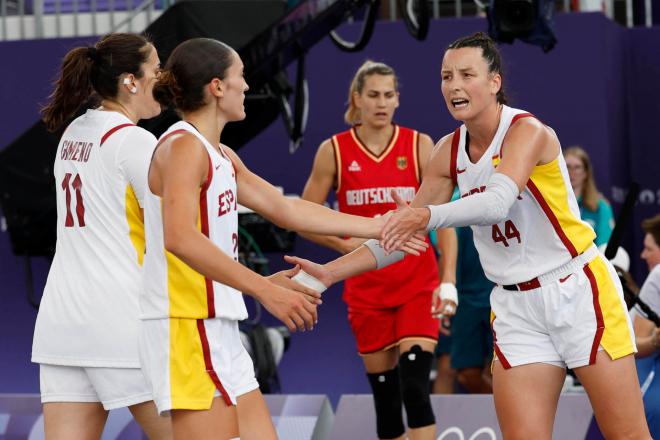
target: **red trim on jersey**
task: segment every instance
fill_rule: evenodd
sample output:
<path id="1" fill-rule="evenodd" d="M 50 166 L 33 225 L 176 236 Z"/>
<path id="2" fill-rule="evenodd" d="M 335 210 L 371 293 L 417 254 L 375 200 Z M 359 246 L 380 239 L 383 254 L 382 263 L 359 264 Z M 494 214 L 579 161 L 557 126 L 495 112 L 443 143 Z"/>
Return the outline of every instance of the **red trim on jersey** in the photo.
<path id="1" fill-rule="evenodd" d="M 520 119 L 527 117 L 536 117 L 532 114 L 527 112 L 526 113 L 522 113 L 514 115 L 512 119 L 509 127 L 519 120 Z"/>
<path id="2" fill-rule="evenodd" d="M 135 126 L 135 124 L 129 123 L 124 123 L 126 124 L 121 124 L 112 128 L 103 135 L 100 142 L 100 146 L 102 146 L 107 139 L 114 133 L 119 130 L 123 128 L 131 126 Z"/>
<path id="3" fill-rule="evenodd" d="M 211 183 L 213 175 L 213 167 L 211 158 L 207 151 L 208 161 L 208 173 L 207 178 L 200 188 L 199 202 L 200 214 L 201 232 L 208 238 L 210 238 L 209 231 L 209 224 L 207 198 L 207 191 Z M 206 287 L 207 299 L 208 317 L 211 318 L 215 317 L 214 291 L 213 286 L 213 282 L 209 277 L 204 277 Z"/>
<path id="4" fill-rule="evenodd" d="M 458 150 L 460 138 L 460 128 L 457 128 L 454 133 L 452 140 L 451 150 L 450 155 L 450 172 L 451 178 L 455 186 L 457 185 L 457 160 Z"/>
<path id="5" fill-rule="evenodd" d="M 537 201 L 551 223 L 560 239 L 571 255 L 574 258 L 578 256 L 578 252 L 573 244 L 566 235 L 561 226 L 556 216 L 549 206 L 538 188 L 530 178 L 526 185 Z"/>
<path id="6" fill-rule="evenodd" d="M 420 148 L 420 135 L 418 131 L 413 131 L 413 135 L 415 138 L 415 143 L 414 158 L 416 170 L 417 181 L 421 184 L 422 171 L 421 162 L 419 158 Z"/>
<path id="7" fill-rule="evenodd" d="M 206 333 L 203 319 L 197 319 L 197 326 L 201 341 L 205 365 L 206 370 L 217 389 L 219 390 L 225 402 L 228 406 L 232 406 L 233 404 L 227 392 L 222 384 L 213 367 L 208 340 Z"/>
<path id="8" fill-rule="evenodd" d="M 535 118 L 534 114 L 528 113 L 519 113 L 521 114 L 514 115 L 509 126 L 509 130 L 513 124 L 522 118 L 531 117 Z M 500 157 L 503 157 L 504 144 L 500 148 Z"/>
<path id="9" fill-rule="evenodd" d="M 336 184 L 335 191 L 338 192 L 341 186 L 341 161 L 338 143 L 336 135 L 331 138 L 331 144 L 332 142 L 335 163 L 336 169 L 336 180 L 337 178 Z"/>
<path id="10" fill-rule="evenodd" d="M 597 326 L 591 351 L 589 361 L 589 365 L 593 365 L 596 361 L 596 357 L 604 330 L 604 324 L 602 312 L 599 302 L 599 291 L 597 281 L 588 263 L 583 269 L 590 283 L 593 297 L 594 312 L 595 312 Z"/>
<path id="11" fill-rule="evenodd" d="M 510 363 L 507 360 L 497 344 L 497 340 L 496 333 L 494 329 L 494 324 L 496 317 L 492 320 L 491 325 L 491 329 L 493 337 L 493 340 L 494 350 L 497 355 L 497 357 L 500 362 L 505 369 L 510 369 L 511 367 Z"/>

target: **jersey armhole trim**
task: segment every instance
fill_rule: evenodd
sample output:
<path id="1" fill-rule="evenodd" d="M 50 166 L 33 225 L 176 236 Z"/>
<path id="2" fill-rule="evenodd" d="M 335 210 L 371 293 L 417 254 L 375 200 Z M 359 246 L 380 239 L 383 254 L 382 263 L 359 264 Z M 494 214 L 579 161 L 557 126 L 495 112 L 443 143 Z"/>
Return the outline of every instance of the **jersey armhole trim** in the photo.
<path id="1" fill-rule="evenodd" d="M 450 172 L 451 178 L 455 186 L 457 186 L 457 161 L 458 149 L 460 141 L 460 127 L 454 131 L 452 141 L 450 155 Z"/>
<path id="2" fill-rule="evenodd" d="M 336 179 L 335 192 L 338 193 L 341 187 L 341 157 L 340 153 L 338 140 L 335 134 L 331 139 L 332 144 L 333 148 L 334 158 L 336 169 Z"/>
<path id="3" fill-rule="evenodd" d="M 135 124 L 129 123 L 124 123 L 126 124 L 121 124 L 112 128 L 105 133 L 102 137 L 100 142 L 100 146 L 102 146 L 109 137 L 117 131 L 123 128 L 131 126 L 136 126 Z"/>

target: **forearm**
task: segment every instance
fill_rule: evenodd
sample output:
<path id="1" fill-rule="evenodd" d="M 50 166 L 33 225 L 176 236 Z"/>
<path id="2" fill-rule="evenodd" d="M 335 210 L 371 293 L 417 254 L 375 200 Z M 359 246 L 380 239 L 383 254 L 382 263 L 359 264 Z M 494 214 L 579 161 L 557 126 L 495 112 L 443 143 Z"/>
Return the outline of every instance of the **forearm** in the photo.
<path id="1" fill-rule="evenodd" d="M 266 279 L 242 265 L 222 251 L 205 236 L 194 229 L 177 234 L 166 241 L 166 249 L 194 270 L 208 278 L 229 286 L 256 298 L 267 288 L 270 282 Z"/>
<path id="2" fill-rule="evenodd" d="M 448 228 L 438 229 L 438 245 L 441 255 L 439 262 L 439 277 L 441 282 L 446 282 L 456 284 L 456 265 L 458 250 L 457 238 L 454 229 Z"/>
<path id="3" fill-rule="evenodd" d="M 323 265 L 331 274 L 333 284 L 351 277 L 376 269 L 377 265 L 375 257 L 366 246 L 359 246 L 356 250 Z"/>
<path id="4" fill-rule="evenodd" d="M 504 220 L 519 193 L 518 187 L 512 179 L 502 173 L 495 173 L 490 179 L 485 191 L 468 196 L 446 204 L 429 206 L 430 214 L 427 229 L 454 227 L 475 225 L 486 226 L 498 223 Z"/>
<path id="5" fill-rule="evenodd" d="M 336 236 L 347 236 L 365 238 L 375 238 L 379 237 L 381 227 L 380 222 L 373 218 L 351 215 L 338 212 L 321 205 L 301 199 L 287 199 L 279 209 L 275 209 L 270 220 L 281 227 L 301 233 L 309 233 Z"/>
<path id="6" fill-rule="evenodd" d="M 638 352 L 636 353 L 636 357 L 641 358 L 649 356 L 655 353 L 659 349 L 654 345 L 653 340 L 654 337 L 652 333 L 651 335 L 640 337 L 636 337 L 636 343 Z"/>

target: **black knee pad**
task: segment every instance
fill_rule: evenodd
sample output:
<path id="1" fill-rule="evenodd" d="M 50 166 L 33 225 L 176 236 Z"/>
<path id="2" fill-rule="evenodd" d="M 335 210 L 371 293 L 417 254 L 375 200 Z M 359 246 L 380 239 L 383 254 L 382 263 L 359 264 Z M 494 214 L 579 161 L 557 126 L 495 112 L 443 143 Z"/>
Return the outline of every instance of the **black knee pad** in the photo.
<path id="1" fill-rule="evenodd" d="M 375 407 L 377 426 L 377 432 L 380 439 L 393 439 L 399 437 L 404 434 L 405 430 L 402 413 L 402 401 L 398 367 L 394 369 L 380 373 L 369 373 L 367 374 L 373 393 Z"/>
<path id="2" fill-rule="evenodd" d="M 435 419 L 430 401 L 430 382 L 429 377 L 433 355 L 432 353 L 423 351 L 419 345 L 414 345 L 411 350 L 402 354 L 400 358 L 399 364 L 401 379 L 402 397 L 406 410 L 408 425 L 411 428 L 419 428 L 435 424 Z"/>

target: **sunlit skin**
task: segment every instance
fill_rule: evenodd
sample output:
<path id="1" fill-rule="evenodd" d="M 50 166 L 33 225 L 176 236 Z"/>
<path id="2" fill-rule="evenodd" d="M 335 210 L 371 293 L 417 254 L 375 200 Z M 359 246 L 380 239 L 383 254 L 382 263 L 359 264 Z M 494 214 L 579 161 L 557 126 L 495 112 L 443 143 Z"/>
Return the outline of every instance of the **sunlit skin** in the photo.
<path id="1" fill-rule="evenodd" d="M 141 67 L 143 74 L 141 79 L 130 73 L 120 76 L 119 81 L 120 89 L 118 95 L 115 99 L 104 99 L 102 102 L 102 108 L 106 110 L 119 112 L 124 114 L 135 123 L 142 119 L 150 119 L 160 114 L 161 110 L 161 105 L 153 98 L 153 88 L 160 75 L 161 69 L 161 64 L 155 46 L 149 45 L 149 55 L 146 61 Z M 135 89 L 135 94 L 130 91 Z M 126 85 L 123 81 L 127 81 Z"/>
<path id="2" fill-rule="evenodd" d="M 643 243 L 644 246 L 641 254 L 641 258 L 645 260 L 648 266 L 648 270 L 651 271 L 656 265 L 660 264 L 660 246 L 656 242 L 651 234 L 647 233 L 646 232 Z"/>
<path id="3" fill-rule="evenodd" d="M 570 154 L 566 154 L 565 159 L 571 184 L 571 185 L 577 197 L 582 194 L 582 190 L 587 177 L 587 174 L 583 163 L 581 159 L 577 156 Z"/>

